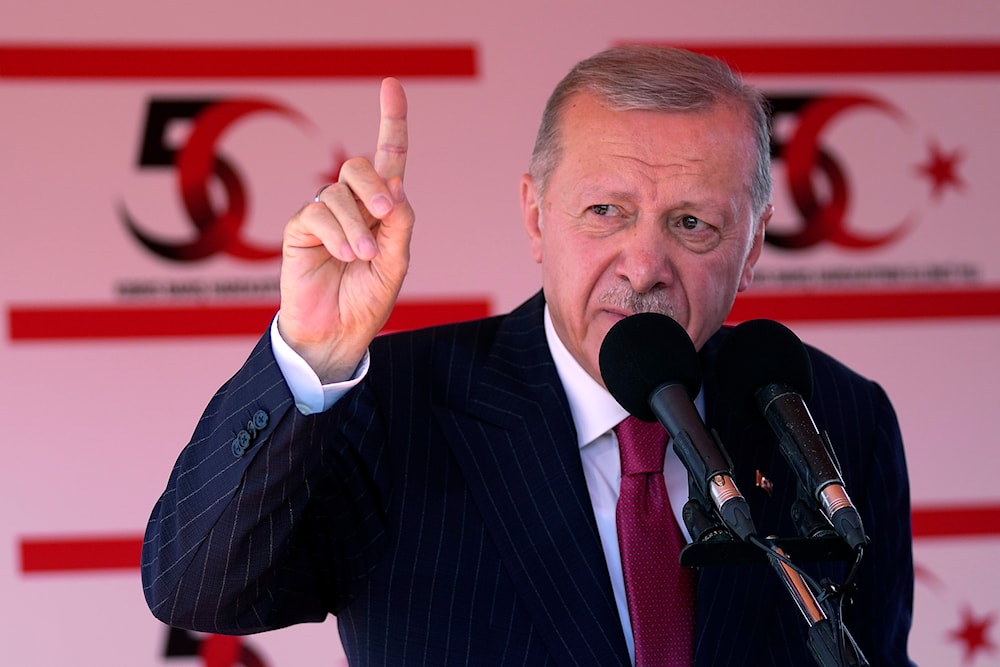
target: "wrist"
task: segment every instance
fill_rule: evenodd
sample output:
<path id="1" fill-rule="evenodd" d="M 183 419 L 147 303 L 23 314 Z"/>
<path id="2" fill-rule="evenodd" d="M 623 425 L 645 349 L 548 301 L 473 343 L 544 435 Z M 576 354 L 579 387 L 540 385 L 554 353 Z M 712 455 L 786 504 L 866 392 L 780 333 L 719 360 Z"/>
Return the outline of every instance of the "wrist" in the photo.
<path id="1" fill-rule="evenodd" d="M 353 378 L 356 370 L 367 350 L 367 344 L 352 352 L 349 346 L 342 341 L 338 342 L 330 337 L 310 339 L 305 339 L 293 335 L 284 329 L 279 315 L 276 319 L 276 333 L 289 349 L 301 358 L 316 375 L 322 384 L 330 384 L 344 382 Z"/>

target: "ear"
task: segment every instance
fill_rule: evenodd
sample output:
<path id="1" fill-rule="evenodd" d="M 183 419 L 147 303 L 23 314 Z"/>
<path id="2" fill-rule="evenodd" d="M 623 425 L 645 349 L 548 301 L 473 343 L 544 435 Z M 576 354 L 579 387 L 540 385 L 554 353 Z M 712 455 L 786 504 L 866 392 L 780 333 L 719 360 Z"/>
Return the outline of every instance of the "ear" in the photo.
<path id="1" fill-rule="evenodd" d="M 766 227 L 772 217 L 774 210 L 773 204 L 768 203 L 760 217 L 756 223 L 751 246 L 746 260 L 743 269 L 738 287 L 738 291 L 742 292 L 747 289 L 751 285 L 753 278 L 755 265 L 759 259 L 762 251 L 764 240 Z"/>
<path id="2" fill-rule="evenodd" d="M 532 257 L 538 263 L 542 263 L 541 216 L 541 200 L 536 186 L 530 174 L 524 174 L 521 179 L 520 194 L 523 219 L 526 231 L 529 238 Z"/>

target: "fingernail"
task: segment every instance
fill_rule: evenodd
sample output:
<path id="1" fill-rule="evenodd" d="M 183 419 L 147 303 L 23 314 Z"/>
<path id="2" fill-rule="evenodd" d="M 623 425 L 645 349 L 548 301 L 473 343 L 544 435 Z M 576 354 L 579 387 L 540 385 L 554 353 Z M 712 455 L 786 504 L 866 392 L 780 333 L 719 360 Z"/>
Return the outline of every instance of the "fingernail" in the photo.
<path id="1" fill-rule="evenodd" d="M 377 216 L 383 216 L 388 214 L 392 209 L 393 205 L 391 200 L 386 195 L 376 195 L 371 202 L 373 214 Z"/>

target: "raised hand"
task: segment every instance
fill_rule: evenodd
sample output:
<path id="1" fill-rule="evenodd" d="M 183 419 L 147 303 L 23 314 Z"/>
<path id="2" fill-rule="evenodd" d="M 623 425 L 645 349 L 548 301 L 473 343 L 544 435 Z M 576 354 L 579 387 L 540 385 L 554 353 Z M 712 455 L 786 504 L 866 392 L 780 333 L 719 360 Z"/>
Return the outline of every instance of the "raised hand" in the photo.
<path id="1" fill-rule="evenodd" d="M 278 324 L 281 337 L 314 369 L 324 383 L 349 379 L 370 343 L 388 320 L 409 265 L 409 247 L 415 215 L 402 189 L 407 152 L 407 106 L 404 90 L 397 80 L 390 78 L 383 80 L 380 95 L 381 118 L 373 163 L 364 158 L 353 158 L 344 163 L 337 183 L 326 186 L 311 204 L 306 205 L 285 225 L 281 274 L 281 308 Z"/>

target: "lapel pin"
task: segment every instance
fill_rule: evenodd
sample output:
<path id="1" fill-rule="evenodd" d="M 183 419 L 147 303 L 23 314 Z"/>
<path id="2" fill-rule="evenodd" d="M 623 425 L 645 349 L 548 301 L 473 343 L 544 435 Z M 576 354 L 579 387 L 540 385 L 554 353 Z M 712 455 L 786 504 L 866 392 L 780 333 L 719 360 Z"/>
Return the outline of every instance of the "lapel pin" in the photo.
<path id="1" fill-rule="evenodd" d="M 756 486 L 766 492 L 770 498 L 773 492 L 773 482 L 765 476 L 760 470 L 756 470 Z"/>

